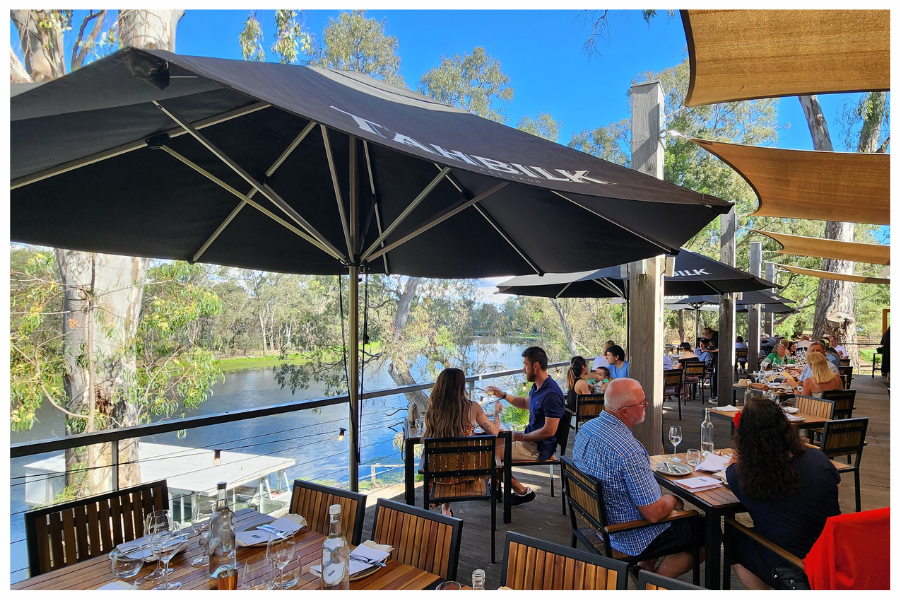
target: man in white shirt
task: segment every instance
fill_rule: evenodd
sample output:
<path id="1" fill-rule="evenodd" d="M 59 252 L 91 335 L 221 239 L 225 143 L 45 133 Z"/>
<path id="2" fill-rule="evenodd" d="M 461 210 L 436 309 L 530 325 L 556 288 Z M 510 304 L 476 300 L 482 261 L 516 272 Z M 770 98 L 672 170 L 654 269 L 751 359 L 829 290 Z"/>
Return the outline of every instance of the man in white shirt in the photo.
<path id="1" fill-rule="evenodd" d="M 846 350 L 843 346 L 838 344 L 837 338 L 833 335 L 827 336 L 831 346 L 840 356 L 842 358 L 847 358 L 848 354 Z"/>
<path id="2" fill-rule="evenodd" d="M 809 335 L 803 334 L 800 341 L 797 342 L 797 350 L 804 349 L 808 349 L 812 342 L 811 341 Z"/>

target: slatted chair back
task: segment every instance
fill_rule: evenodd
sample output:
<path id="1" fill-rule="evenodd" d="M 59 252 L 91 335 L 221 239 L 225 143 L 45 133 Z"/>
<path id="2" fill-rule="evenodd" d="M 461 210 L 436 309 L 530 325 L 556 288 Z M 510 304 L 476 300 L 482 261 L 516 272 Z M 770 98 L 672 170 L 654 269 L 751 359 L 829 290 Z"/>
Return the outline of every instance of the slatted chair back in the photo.
<path id="1" fill-rule="evenodd" d="M 822 393 L 822 398 L 829 400 L 834 402 L 834 406 L 833 419 L 848 419 L 852 417 L 855 403 L 856 390 L 830 390 Z"/>
<path id="2" fill-rule="evenodd" d="M 823 418 L 834 419 L 834 401 L 830 400 L 816 398 L 800 395 L 796 395 L 794 399 L 795 403 L 794 405 L 800 413 Z"/>
<path id="3" fill-rule="evenodd" d="M 704 361 L 696 360 L 684 361 L 683 366 L 684 374 L 685 378 L 691 377 L 695 377 L 699 378 L 703 376 L 706 368 Z"/>
<path id="4" fill-rule="evenodd" d="M 555 437 L 558 445 L 558 453 L 555 453 L 557 458 L 565 455 L 566 449 L 568 442 L 569 434 L 571 427 L 571 421 L 573 416 L 572 412 L 566 409 L 562 417 L 560 418 Z M 551 457 L 552 460 L 555 457 Z"/>
<path id="5" fill-rule="evenodd" d="M 856 467 L 858 467 L 865 441 L 865 437 L 869 420 L 868 417 L 856 418 L 831 421 L 824 423 L 821 450 L 830 458 L 841 455 L 856 455 Z"/>
<path id="6" fill-rule="evenodd" d="M 602 413 L 604 406 L 604 394 L 581 394 L 577 395 L 575 420 L 576 424 L 576 435 L 581 425 L 590 420 L 598 416 Z"/>
<path id="7" fill-rule="evenodd" d="M 664 395 L 677 395 L 681 394 L 681 388 L 684 371 L 681 369 L 668 369 L 664 371 Z"/>
<path id="8" fill-rule="evenodd" d="M 738 363 L 746 363 L 748 359 L 748 354 L 749 350 L 746 348 L 735 348 L 735 367 L 737 368 Z"/>
<path id="9" fill-rule="evenodd" d="M 359 545 L 362 538 L 362 533 L 367 497 L 363 494 L 324 486 L 305 481 L 295 480 L 293 486 L 293 491 L 289 513 L 301 515 L 305 518 L 309 529 L 327 535 L 329 531 L 330 521 L 329 509 L 331 505 L 337 504 L 341 505 L 341 531 L 350 537 L 351 544 Z"/>
<path id="10" fill-rule="evenodd" d="M 380 544 L 388 544 L 393 547 L 390 557 L 400 562 L 428 572 L 448 580 L 455 580 L 457 576 L 460 548 L 460 543 L 463 521 L 453 517 L 448 517 L 404 504 L 380 498 L 377 501 L 372 531 L 373 542 Z"/>
<path id="11" fill-rule="evenodd" d="M 627 563 L 555 544 L 513 532 L 507 532 L 505 549 L 500 580 L 504 586 L 517 590 L 627 590 Z"/>
<path id="12" fill-rule="evenodd" d="M 27 512 L 24 516 L 28 553 L 30 576 L 34 576 L 80 562 L 110 552 L 116 545 L 142 537 L 144 533 L 144 516 L 150 512 L 169 508 L 168 488 L 165 479 L 121 490 Z"/>
<path id="13" fill-rule="evenodd" d="M 839 358 L 839 366 L 843 366 L 842 367 L 851 365 L 851 359 L 849 358 Z"/>
<path id="14" fill-rule="evenodd" d="M 425 438 L 424 442 L 425 448 L 423 465 L 426 481 L 435 480 L 441 481 L 451 479 L 456 480 L 462 478 L 490 477 L 496 474 L 495 448 L 497 437 L 489 436 L 468 436 L 437 438 Z"/>
<path id="15" fill-rule="evenodd" d="M 568 501 L 572 530 L 576 532 L 578 528 L 577 517 L 583 519 L 587 525 L 596 531 L 605 542 L 607 556 L 611 555 L 612 550 L 607 536 L 603 533 L 607 525 L 606 514 L 601 488 L 601 482 L 596 478 L 583 472 L 568 458 L 564 457 L 561 460 L 561 465 L 564 493 Z"/>
<path id="16" fill-rule="evenodd" d="M 646 591 L 655 590 L 702 590 L 707 589 L 700 586 L 693 585 L 679 580 L 667 577 L 642 569 L 638 573 L 638 578 L 637 589 Z"/>
<path id="17" fill-rule="evenodd" d="M 844 389 L 850 389 L 852 381 L 853 371 L 853 366 L 840 366 L 839 369 L 840 375 L 844 382 Z"/>

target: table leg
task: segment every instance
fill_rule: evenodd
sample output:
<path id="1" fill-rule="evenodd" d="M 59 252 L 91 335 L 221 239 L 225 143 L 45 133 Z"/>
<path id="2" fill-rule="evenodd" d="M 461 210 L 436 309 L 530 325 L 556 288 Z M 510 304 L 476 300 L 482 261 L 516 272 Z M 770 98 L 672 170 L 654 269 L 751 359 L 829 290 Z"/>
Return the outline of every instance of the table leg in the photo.
<path id="1" fill-rule="evenodd" d="M 504 487 L 503 506 L 503 522 L 507 524 L 511 523 L 511 495 L 512 491 L 511 484 L 511 476 L 512 460 L 511 456 L 512 436 L 510 431 L 501 432 L 504 438 L 504 479 L 503 483 Z"/>
<path id="2" fill-rule="evenodd" d="M 405 458 L 404 462 L 405 482 L 405 501 L 407 505 L 415 505 L 414 489 L 415 473 L 415 457 L 414 452 L 415 446 L 415 442 L 411 440 L 405 440 Z"/>
<path id="3" fill-rule="evenodd" d="M 706 533 L 705 566 L 705 588 L 712 590 L 718 590 L 720 587 L 720 573 L 721 567 L 720 552 L 722 540 L 722 533 L 721 529 L 722 515 L 715 511 L 709 511 L 706 515 L 705 521 Z"/>

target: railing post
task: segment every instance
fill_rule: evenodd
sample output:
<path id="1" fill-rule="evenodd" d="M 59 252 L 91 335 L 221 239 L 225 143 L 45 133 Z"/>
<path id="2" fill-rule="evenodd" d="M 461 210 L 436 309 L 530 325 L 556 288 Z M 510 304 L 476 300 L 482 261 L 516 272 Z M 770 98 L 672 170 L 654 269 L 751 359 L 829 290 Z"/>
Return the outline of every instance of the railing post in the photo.
<path id="1" fill-rule="evenodd" d="M 119 440 L 113 440 L 110 442 L 111 446 L 111 461 L 112 465 L 111 472 L 111 491 L 118 491 L 119 489 L 118 465 L 119 459 Z"/>
<path id="2" fill-rule="evenodd" d="M 473 380 L 469 382 L 469 399 L 474 401 L 475 399 L 475 381 L 473 378 Z"/>
<path id="3" fill-rule="evenodd" d="M 376 484 L 376 465 L 372 465 L 371 468 L 371 481 L 373 488 Z"/>

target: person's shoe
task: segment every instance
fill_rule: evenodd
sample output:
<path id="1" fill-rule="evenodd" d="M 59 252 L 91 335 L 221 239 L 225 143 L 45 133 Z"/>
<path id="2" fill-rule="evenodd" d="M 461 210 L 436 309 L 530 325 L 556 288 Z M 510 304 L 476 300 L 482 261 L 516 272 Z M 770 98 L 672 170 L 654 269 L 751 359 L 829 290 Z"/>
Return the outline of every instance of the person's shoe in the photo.
<path id="1" fill-rule="evenodd" d="M 714 397 L 709 399 L 709 403 L 717 405 L 718 403 L 718 401 L 716 397 Z"/>
<path id="2" fill-rule="evenodd" d="M 526 488 L 526 493 L 521 495 L 517 493 L 512 492 L 510 499 L 511 506 L 517 506 L 521 504 L 529 502 L 534 500 L 536 496 L 535 492 L 530 488 Z"/>

